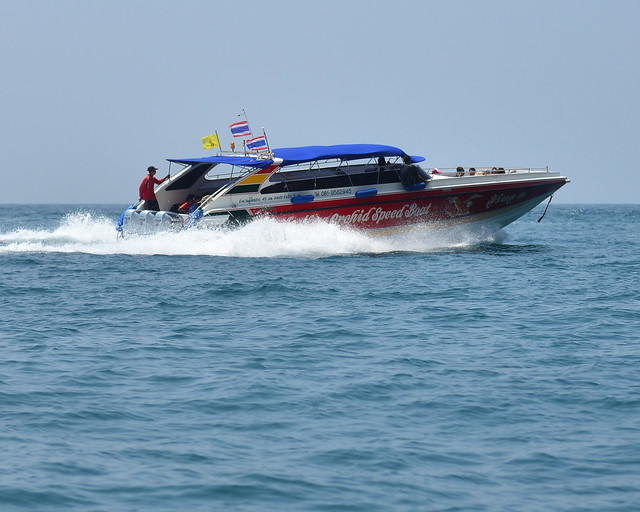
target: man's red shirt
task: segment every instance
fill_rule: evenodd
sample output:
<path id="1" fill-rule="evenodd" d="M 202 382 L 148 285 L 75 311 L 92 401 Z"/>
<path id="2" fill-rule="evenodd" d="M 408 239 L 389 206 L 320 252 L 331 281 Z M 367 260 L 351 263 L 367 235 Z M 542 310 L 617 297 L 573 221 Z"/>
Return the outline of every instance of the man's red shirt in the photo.
<path id="1" fill-rule="evenodd" d="M 160 184 L 165 181 L 166 177 L 160 180 L 152 176 L 148 175 L 142 181 L 139 188 L 139 198 L 146 201 L 153 200 L 157 199 L 154 190 L 154 185 Z"/>

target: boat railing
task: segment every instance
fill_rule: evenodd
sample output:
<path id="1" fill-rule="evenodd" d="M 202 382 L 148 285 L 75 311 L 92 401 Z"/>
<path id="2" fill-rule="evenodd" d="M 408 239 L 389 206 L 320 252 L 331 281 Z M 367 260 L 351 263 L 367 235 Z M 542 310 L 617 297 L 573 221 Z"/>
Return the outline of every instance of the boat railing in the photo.
<path id="1" fill-rule="evenodd" d="M 337 159 L 317 160 L 289 165 L 281 169 L 281 172 L 286 172 L 293 173 L 301 171 L 313 171 L 330 170 L 335 173 L 341 173 L 350 174 L 351 169 L 361 169 L 367 167 L 374 171 L 377 167 L 376 158 L 360 158 L 362 159 L 346 160 Z M 385 165 L 393 165 L 401 162 L 400 157 L 387 157 Z"/>
<path id="2" fill-rule="evenodd" d="M 477 176 L 499 174 L 512 174 L 535 173 L 547 173 L 551 172 L 548 166 L 543 168 L 527 167 L 504 167 L 484 166 L 472 167 L 462 167 L 464 171 L 460 171 L 456 168 L 443 168 L 439 167 L 435 168 L 426 168 L 428 173 L 450 177 Z"/>

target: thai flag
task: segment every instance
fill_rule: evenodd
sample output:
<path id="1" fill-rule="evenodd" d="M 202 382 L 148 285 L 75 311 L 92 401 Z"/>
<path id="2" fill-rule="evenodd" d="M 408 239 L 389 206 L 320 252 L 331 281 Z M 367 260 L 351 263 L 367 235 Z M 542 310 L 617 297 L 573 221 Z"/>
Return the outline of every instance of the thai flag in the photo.
<path id="1" fill-rule="evenodd" d="M 254 138 L 247 140 L 247 146 L 250 150 L 257 151 L 266 151 L 268 148 L 265 137 L 263 136 L 259 136 Z"/>
<path id="2" fill-rule="evenodd" d="M 247 121 L 242 121 L 231 124 L 229 127 L 233 136 L 236 137 L 242 137 L 251 136 L 251 132 Z"/>

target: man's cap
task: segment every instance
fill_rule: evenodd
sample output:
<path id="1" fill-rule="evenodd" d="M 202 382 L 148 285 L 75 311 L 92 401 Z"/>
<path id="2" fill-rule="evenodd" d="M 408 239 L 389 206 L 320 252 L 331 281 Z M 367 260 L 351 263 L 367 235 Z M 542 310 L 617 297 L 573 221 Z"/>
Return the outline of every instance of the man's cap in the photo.
<path id="1" fill-rule="evenodd" d="M 159 169 L 153 166 L 149 166 L 147 169 L 148 172 L 155 171 Z"/>

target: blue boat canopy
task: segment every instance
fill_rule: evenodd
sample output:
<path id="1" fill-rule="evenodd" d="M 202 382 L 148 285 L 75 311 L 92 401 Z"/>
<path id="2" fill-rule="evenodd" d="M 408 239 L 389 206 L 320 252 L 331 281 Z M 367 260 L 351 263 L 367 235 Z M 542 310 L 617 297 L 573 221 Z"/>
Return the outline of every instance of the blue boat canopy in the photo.
<path id="1" fill-rule="evenodd" d="M 272 151 L 274 156 L 283 160 L 282 166 L 293 165 L 318 160 L 338 159 L 345 160 L 353 160 L 362 158 L 381 157 L 400 157 L 409 156 L 399 148 L 385 145 L 365 144 L 342 144 L 344 145 L 320 146 L 310 146 L 287 148 L 279 148 Z M 263 159 L 252 156 L 236 156 L 228 155 L 223 155 L 190 159 L 168 159 L 168 161 L 185 164 L 206 163 L 212 163 L 219 164 L 223 163 L 248 167 L 265 168 L 273 163 L 273 159 Z M 412 163 L 417 163 L 425 160 L 424 156 L 410 156 Z"/>
<path id="2" fill-rule="evenodd" d="M 228 164 L 248 167 L 265 168 L 272 164 L 273 160 L 268 158 L 266 159 L 260 159 L 249 156 L 243 156 L 221 155 L 219 156 L 215 156 L 199 158 L 183 159 L 166 159 L 170 162 L 172 162 L 189 165 L 200 163 Z"/>

